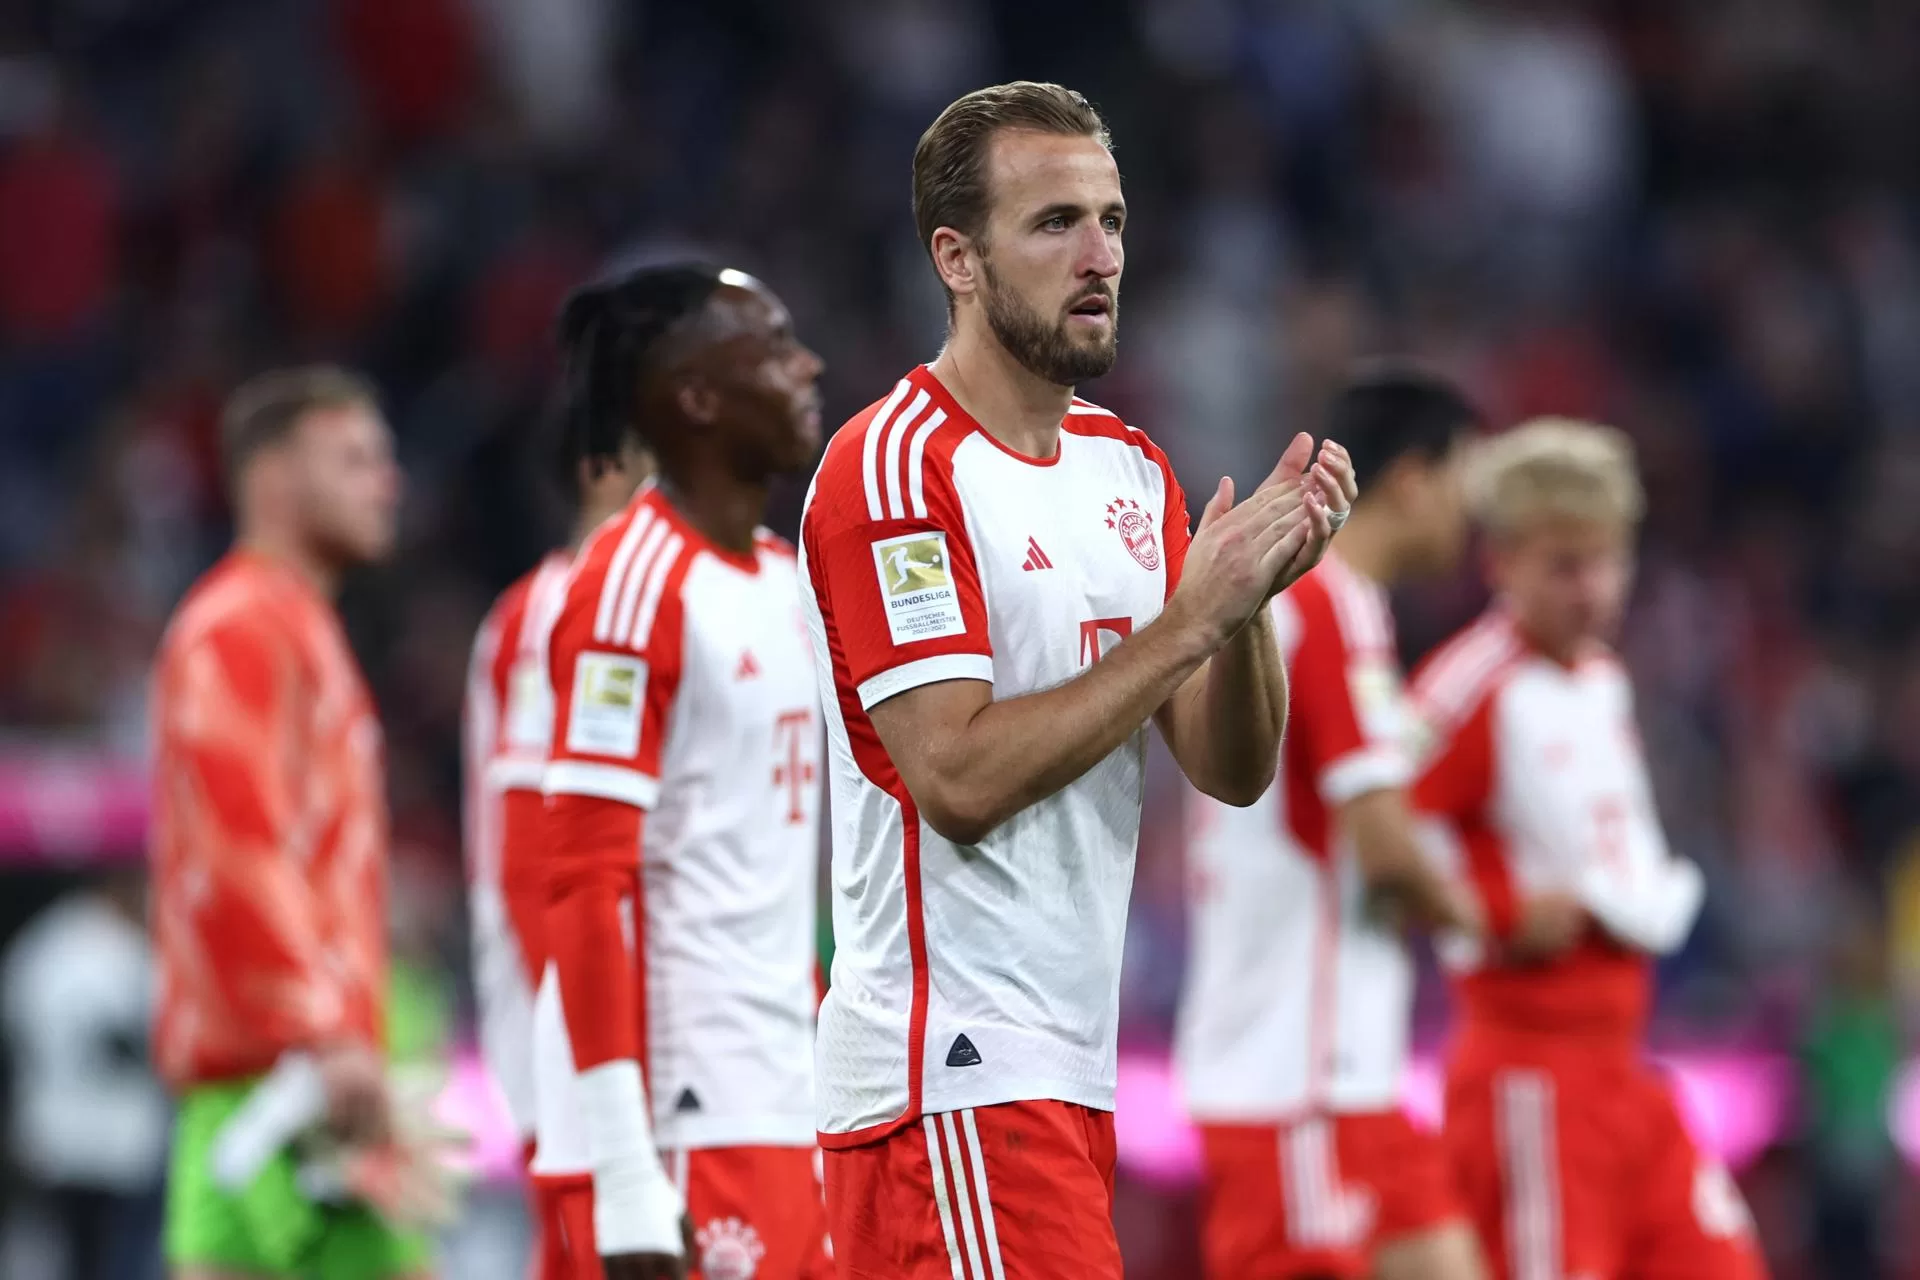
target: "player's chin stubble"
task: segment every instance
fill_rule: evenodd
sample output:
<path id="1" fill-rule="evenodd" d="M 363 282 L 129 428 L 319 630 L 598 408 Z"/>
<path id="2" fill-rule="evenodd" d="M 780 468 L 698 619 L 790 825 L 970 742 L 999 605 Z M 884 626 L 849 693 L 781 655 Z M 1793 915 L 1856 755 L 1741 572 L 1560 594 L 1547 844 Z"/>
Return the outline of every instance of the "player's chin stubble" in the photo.
<path id="1" fill-rule="evenodd" d="M 1070 334 L 1065 313 L 1052 325 L 1013 291 L 1002 287 L 989 266 L 985 273 L 985 303 L 987 319 L 997 339 L 1022 366 L 1039 378 L 1067 387 L 1101 376 L 1111 369 L 1117 354 L 1118 302 L 1109 294 L 1109 324 L 1106 339 L 1089 345 L 1075 342 Z"/>

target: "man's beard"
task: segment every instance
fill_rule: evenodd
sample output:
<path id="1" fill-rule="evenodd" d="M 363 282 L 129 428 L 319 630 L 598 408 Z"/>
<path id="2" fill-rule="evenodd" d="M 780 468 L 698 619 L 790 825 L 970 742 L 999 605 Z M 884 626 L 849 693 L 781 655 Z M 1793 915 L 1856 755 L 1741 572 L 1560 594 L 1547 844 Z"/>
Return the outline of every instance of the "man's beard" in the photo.
<path id="1" fill-rule="evenodd" d="M 1064 313 L 1051 325 L 1012 290 L 1003 288 L 990 265 L 984 264 L 986 317 L 993 332 L 1003 346 L 1026 370 L 1051 383 L 1071 387 L 1109 372 L 1117 355 L 1118 299 L 1102 285 L 1108 303 L 1108 330 L 1105 340 L 1092 345 L 1072 341 Z M 1088 295 L 1083 293 L 1068 305 L 1076 305 Z"/>

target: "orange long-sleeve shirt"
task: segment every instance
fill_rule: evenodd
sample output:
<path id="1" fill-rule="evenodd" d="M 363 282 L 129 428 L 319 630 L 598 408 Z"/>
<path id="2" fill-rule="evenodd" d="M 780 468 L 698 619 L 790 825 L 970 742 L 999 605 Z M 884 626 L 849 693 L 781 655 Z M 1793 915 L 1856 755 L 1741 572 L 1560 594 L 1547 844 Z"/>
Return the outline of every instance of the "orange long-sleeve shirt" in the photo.
<path id="1" fill-rule="evenodd" d="M 156 660 L 152 708 L 156 742 L 151 853 L 155 876 L 154 929 L 161 981 L 154 1050 L 160 1072 L 175 1087 L 262 1072 L 285 1050 L 342 1040 L 379 1043 L 384 1021 L 387 818 L 381 733 L 369 695 L 331 604 L 291 568 L 259 555 L 237 550 L 207 573 L 176 610 Z"/>

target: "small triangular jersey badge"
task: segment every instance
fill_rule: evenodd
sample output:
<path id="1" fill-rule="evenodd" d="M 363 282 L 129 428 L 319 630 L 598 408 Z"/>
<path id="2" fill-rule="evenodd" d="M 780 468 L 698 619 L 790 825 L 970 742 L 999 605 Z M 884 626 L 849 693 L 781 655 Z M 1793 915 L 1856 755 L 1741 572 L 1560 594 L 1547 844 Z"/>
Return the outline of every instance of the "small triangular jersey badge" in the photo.
<path id="1" fill-rule="evenodd" d="M 945 1064 L 949 1067 L 963 1067 L 982 1064 L 982 1056 L 965 1034 L 960 1034 L 954 1041 L 945 1059 Z"/>
<path id="2" fill-rule="evenodd" d="M 685 1087 L 675 1101 L 674 1112 L 679 1113 L 697 1112 L 701 1109 L 701 1103 L 691 1087 Z"/>
<path id="3" fill-rule="evenodd" d="M 1036 539 L 1030 536 L 1028 546 L 1028 553 L 1022 567 L 1023 571 L 1033 571 L 1053 568 L 1053 564 L 1040 547 Z"/>
<path id="4" fill-rule="evenodd" d="M 744 650 L 735 673 L 735 680 L 744 680 L 756 677 L 760 674 L 760 669 L 750 650 Z"/>

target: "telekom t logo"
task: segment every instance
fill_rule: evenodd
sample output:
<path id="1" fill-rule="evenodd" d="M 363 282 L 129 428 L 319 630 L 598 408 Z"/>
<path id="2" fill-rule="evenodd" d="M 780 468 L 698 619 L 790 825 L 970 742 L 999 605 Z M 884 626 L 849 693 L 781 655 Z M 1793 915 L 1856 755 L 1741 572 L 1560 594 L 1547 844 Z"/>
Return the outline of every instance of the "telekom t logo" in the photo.
<path id="1" fill-rule="evenodd" d="M 805 820 L 804 788 L 814 782 L 816 775 L 815 765 L 805 758 L 804 743 L 810 735 L 811 710 L 801 709 L 779 713 L 775 726 L 776 748 L 781 754 L 774 767 L 773 780 L 776 789 L 786 788 L 788 809 L 784 822 L 796 826 Z"/>
<path id="2" fill-rule="evenodd" d="M 1126 617 L 1089 619 L 1080 623 L 1080 660 L 1083 667 L 1089 666 L 1103 656 L 1104 650 L 1100 638 L 1100 632 L 1112 633 L 1116 643 L 1129 637 L 1131 633 L 1131 617 Z"/>

